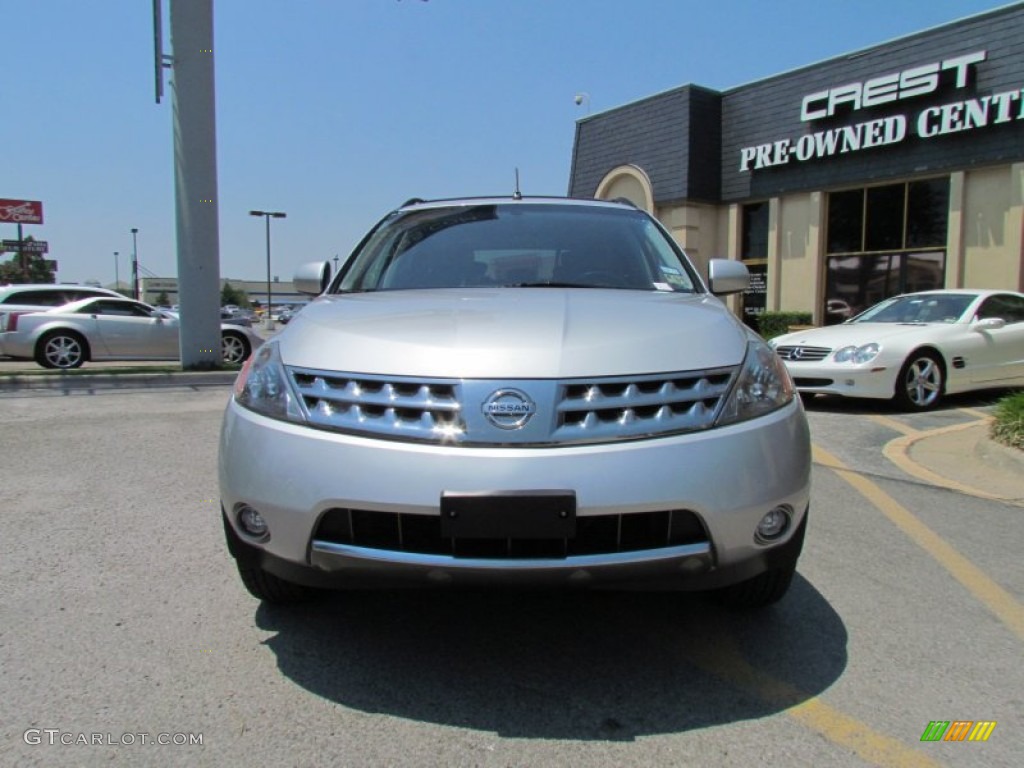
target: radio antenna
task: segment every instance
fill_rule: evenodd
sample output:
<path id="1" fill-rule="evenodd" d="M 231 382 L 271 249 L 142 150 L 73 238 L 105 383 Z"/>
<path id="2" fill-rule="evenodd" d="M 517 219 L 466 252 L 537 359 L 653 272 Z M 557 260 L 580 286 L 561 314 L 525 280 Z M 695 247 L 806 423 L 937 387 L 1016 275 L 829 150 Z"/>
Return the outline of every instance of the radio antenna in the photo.
<path id="1" fill-rule="evenodd" d="M 513 195 L 513 199 L 518 200 L 522 200 L 522 195 L 520 191 L 519 176 L 519 172 L 518 168 L 515 168 L 515 189 Z"/>

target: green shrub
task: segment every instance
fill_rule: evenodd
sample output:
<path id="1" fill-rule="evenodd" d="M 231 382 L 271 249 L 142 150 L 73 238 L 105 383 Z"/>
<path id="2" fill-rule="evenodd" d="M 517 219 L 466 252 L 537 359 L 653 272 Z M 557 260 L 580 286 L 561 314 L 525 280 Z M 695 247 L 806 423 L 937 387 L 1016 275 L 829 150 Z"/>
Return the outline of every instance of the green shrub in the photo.
<path id="1" fill-rule="evenodd" d="M 1018 392 L 1002 399 L 997 405 L 994 421 L 991 428 L 991 435 L 994 440 L 1010 447 L 1024 450 L 1024 392 Z"/>
<path id="2" fill-rule="evenodd" d="M 777 311 L 762 312 L 758 317 L 758 329 L 761 336 L 767 340 L 786 333 L 790 325 L 809 325 L 812 321 L 812 316 L 810 312 Z"/>

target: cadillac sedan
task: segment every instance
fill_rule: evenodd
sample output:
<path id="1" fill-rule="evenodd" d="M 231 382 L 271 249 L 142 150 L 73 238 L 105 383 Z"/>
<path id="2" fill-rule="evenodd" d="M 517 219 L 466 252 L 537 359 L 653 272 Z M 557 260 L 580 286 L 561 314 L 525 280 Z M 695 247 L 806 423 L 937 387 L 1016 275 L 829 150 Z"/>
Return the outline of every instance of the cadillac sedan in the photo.
<path id="1" fill-rule="evenodd" d="M 924 410 L 937 406 L 943 395 L 990 388 L 1024 386 L 1024 294 L 1007 291 L 954 289 L 907 294 L 886 299 L 843 324 L 799 331 L 774 338 L 771 343 L 788 368 L 800 393 L 831 394 L 853 397 L 891 399 L 906 410 Z"/>
<path id="2" fill-rule="evenodd" d="M 615 586 L 711 590 L 735 606 L 759 607 L 779 600 L 789 588 L 802 546 L 809 503 L 810 445 L 804 413 L 781 360 L 730 313 L 716 295 L 741 291 L 749 284 L 746 269 L 736 262 L 711 261 L 707 284 L 656 219 L 628 204 L 560 199 L 492 198 L 408 203 L 381 220 L 328 284 L 329 264 L 309 264 L 295 277 L 298 289 L 320 295 L 245 364 L 223 418 L 219 459 L 220 494 L 226 538 L 245 587 L 257 598 L 278 603 L 302 599 L 316 588 L 488 584 L 560 587 Z"/>
<path id="3" fill-rule="evenodd" d="M 0 334 L 0 353 L 19 359 L 33 359 L 42 367 L 68 369 L 76 368 L 89 361 L 179 360 L 179 323 L 176 315 L 130 299 L 101 297 L 79 300 L 47 311 L 8 315 Z M 248 329 L 240 326 L 221 323 L 221 348 L 223 363 L 241 364 L 263 341 Z"/>

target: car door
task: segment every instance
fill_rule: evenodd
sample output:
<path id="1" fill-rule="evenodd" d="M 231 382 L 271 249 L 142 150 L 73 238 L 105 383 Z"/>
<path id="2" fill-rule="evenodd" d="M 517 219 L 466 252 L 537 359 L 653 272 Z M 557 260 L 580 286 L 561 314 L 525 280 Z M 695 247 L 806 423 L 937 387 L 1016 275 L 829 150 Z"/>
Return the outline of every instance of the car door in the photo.
<path id="1" fill-rule="evenodd" d="M 973 333 L 978 335 L 980 342 L 973 354 L 972 381 L 980 383 L 1010 383 L 1024 381 L 1024 297 L 1013 294 L 995 294 L 985 299 L 979 307 L 971 327 Z M 987 321 L 1002 320 L 1004 324 L 999 327 L 984 327 Z"/>
<path id="2" fill-rule="evenodd" d="M 116 359 L 173 359 L 177 357 L 177 324 L 168 318 L 157 317 L 149 307 L 136 302 L 113 300 L 99 300 L 91 307 L 101 339 L 109 357 Z"/>

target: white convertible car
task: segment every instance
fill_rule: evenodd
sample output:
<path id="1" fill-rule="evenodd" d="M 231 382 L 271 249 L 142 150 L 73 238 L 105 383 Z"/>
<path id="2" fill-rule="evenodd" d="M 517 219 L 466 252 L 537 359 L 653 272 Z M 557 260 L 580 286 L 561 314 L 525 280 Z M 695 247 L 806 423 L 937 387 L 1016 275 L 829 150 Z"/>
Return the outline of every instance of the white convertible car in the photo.
<path id="1" fill-rule="evenodd" d="M 944 394 L 991 388 L 1024 386 L 1024 294 L 1007 291 L 955 289 L 914 293 L 889 298 L 842 324 L 794 332 L 774 338 L 769 342 L 784 361 L 799 392 L 810 394 L 828 394 L 867 398 L 893 399 L 907 410 L 924 410 L 935 406 Z"/>

